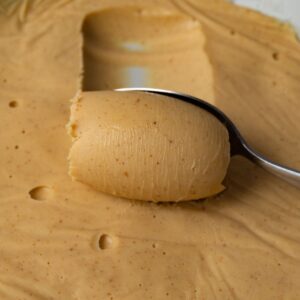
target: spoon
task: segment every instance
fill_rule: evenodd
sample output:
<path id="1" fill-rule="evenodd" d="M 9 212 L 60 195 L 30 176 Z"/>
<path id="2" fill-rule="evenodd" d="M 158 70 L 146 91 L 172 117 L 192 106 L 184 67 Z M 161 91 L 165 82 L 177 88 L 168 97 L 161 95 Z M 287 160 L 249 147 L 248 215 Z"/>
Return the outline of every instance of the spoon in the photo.
<path id="1" fill-rule="evenodd" d="M 118 91 L 124 92 L 133 91 L 137 91 L 158 94 L 181 100 L 197 106 L 209 112 L 215 116 L 218 120 L 224 124 L 227 129 L 229 133 L 229 138 L 231 149 L 231 156 L 240 155 L 245 157 L 254 163 L 258 165 L 267 171 L 275 175 L 300 188 L 300 171 L 295 169 L 284 166 L 274 162 L 268 159 L 251 148 L 242 136 L 232 121 L 220 110 L 216 107 L 205 101 L 187 94 L 166 90 L 161 89 L 147 88 L 121 88 L 115 90 Z"/>

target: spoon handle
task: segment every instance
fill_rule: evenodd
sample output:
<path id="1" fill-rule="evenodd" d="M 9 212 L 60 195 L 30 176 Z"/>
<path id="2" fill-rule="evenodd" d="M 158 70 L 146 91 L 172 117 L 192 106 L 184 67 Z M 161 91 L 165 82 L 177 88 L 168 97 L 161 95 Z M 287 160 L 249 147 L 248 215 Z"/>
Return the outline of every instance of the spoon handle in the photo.
<path id="1" fill-rule="evenodd" d="M 300 171 L 278 164 L 266 158 L 252 149 L 248 145 L 244 144 L 243 147 L 245 151 L 244 151 L 243 155 L 245 156 L 253 162 L 261 167 L 267 171 L 281 178 L 299 188 L 300 188 Z"/>

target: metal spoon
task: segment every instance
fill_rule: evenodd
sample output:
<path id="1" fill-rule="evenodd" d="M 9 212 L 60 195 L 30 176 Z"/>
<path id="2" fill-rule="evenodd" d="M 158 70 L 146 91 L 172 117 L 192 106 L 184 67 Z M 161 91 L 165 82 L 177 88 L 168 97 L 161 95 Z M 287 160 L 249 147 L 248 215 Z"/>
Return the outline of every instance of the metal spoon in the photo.
<path id="1" fill-rule="evenodd" d="M 212 114 L 223 123 L 226 127 L 229 133 L 229 137 L 231 148 L 231 156 L 240 155 L 245 157 L 261 167 L 267 171 L 279 177 L 300 188 L 300 171 L 278 164 L 266 158 L 251 148 L 241 135 L 240 133 L 234 124 L 224 113 L 214 106 L 202 100 L 192 96 L 182 93 L 167 90 L 150 88 L 120 88 L 115 91 L 129 92 L 127 91 L 139 91 L 143 92 L 159 94 L 184 101 L 197 106 L 208 111 Z"/>

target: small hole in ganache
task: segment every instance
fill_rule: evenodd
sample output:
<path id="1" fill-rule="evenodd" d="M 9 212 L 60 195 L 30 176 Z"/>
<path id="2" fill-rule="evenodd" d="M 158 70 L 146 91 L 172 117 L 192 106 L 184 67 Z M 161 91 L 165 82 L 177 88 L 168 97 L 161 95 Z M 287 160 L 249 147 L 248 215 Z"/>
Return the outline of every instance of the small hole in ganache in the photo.
<path id="1" fill-rule="evenodd" d="M 18 102 L 16 101 L 10 101 L 9 103 L 9 107 L 14 108 L 16 108 L 18 106 Z"/>
<path id="2" fill-rule="evenodd" d="M 108 249 L 112 248 L 113 244 L 113 242 L 112 237 L 106 234 L 102 234 L 99 239 L 99 248 L 102 250 Z"/>
<path id="3" fill-rule="evenodd" d="M 36 200 L 42 201 L 45 200 L 51 199 L 53 196 L 54 192 L 52 188 L 47 186 L 37 186 L 29 191 L 29 196 L 30 194 L 31 199 Z"/>
<path id="4" fill-rule="evenodd" d="M 279 60 L 279 53 L 277 52 L 273 52 L 272 56 L 274 60 L 277 60 L 275 61 Z"/>
<path id="5" fill-rule="evenodd" d="M 76 138 L 78 134 L 77 135 L 78 125 L 74 123 L 70 125 L 71 129 L 71 136 L 74 138 Z"/>

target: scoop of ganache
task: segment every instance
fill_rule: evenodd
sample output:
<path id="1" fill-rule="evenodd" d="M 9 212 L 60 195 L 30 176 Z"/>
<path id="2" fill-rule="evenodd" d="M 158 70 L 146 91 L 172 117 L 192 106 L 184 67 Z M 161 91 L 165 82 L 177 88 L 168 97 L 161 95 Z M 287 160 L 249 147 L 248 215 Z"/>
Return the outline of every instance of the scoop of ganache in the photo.
<path id="1" fill-rule="evenodd" d="M 230 158 L 230 149 L 228 131 L 215 117 L 208 112 L 191 104 L 164 96 L 139 92 L 123 92 L 103 91 L 101 92 L 84 92 L 73 100 L 70 120 L 68 127 L 73 140 L 69 155 L 69 173 L 73 179 L 79 181 L 105 193 L 125 198 L 150 201 L 180 201 L 204 198 L 217 194 L 224 189 L 222 182 L 226 174 Z"/>

